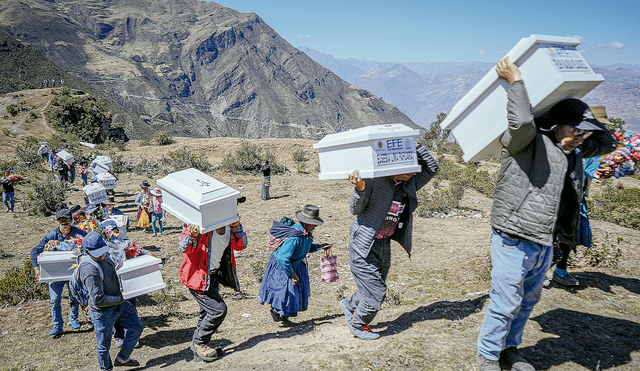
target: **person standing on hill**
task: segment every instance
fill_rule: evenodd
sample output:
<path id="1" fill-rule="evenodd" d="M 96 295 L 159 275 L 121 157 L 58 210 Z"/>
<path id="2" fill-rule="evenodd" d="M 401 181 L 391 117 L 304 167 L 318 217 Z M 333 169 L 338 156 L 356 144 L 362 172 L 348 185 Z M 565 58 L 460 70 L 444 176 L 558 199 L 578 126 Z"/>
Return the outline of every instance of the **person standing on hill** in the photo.
<path id="1" fill-rule="evenodd" d="M 223 351 L 221 347 L 212 348 L 209 344 L 212 336 L 224 320 L 227 314 L 227 307 L 219 291 L 220 284 L 240 291 L 235 264 L 234 252 L 244 249 L 247 245 L 247 237 L 238 221 L 204 234 L 199 234 L 199 226 L 194 224 L 185 224 L 181 233 L 178 247 L 183 254 L 183 260 L 180 270 L 180 280 L 189 290 L 200 306 L 200 314 L 198 323 L 194 331 L 192 342 L 190 346 L 196 361 L 212 362 L 223 355 Z"/>
<path id="2" fill-rule="evenodd" d="M 6 170 L 4 177 L 0 181 L 2 184 L 3 189 L 2 194 L 2 200 L 7 208 L 6 212 L 14 212 L 15 197 L 15 193 L 14 184 L 26 178 L 18 175 L 11 175 L 10 171 Z"/>
<path id="3" fill-rule="evenodd" d="M 76 240 L 84 237 L 87 233 L 79 228 L 72 226 L 72 212 L 65 206 L 56 212 L 56 218 L 60 226 L 47 234 L 32 250 L 30 255 L 36 278 L 39 282 L 40 278 L 40 268 L 37 259 L 40 254 L 46 250 L 53 250 L 57 242 L 63 242 L 71 239 Z M 69 288 L 68 281 L 49 282 L 50 305 L 53 323 L 53 328 L 49 335 L 54 336 L 63 332 L 64 321 L 62 317 L 61 301 L 64 284 Z M 78 303 L 69 300 L 69 318 L 71 325 L 74 329 L 78 329 L 82 326 L 78 319 Z"/>
<path id="4" fill-rule="evenodd" d="M 150 191 L 151 198 L 149 204 L 149 211 L 151 214 L 151 221 L 153 233 L 153 236 L 156 237 L 158 233 L 163 234 L 163 220 L 162 197 L 162 193 L 160 188 L 155 188 Z M 159 229 L 155 226 L 159 223 Z"/>
<path id="5" fill-rule="evenodd" d="M 370 340 L 379 338 L 379 334 L 372 332 L 369 326 L 380 309 L 387 292 L 386 278 L 389 271 L 391 255 L 390 246 L 391 240 L 398 242 L 410 256 L 412 244 L 412 215 L 418 205 L 417 191 L 425 185 L 437 172 L 438 164 L 424 146 L 418 145 L 416 150 L 420 172 L 369 179 L 362 179 L 357 169 L 349 177 L 350 182 L 355 185 L 349 203 L 351 213 L 356 216 L 350 228 L 349 253 L 349 263 L 358 291 L 348 298 L 341 301 L 340 305 L 345 314 L 345 318 L 352 334 L 361 339 Z"/>
<path id="6" fill-rule="evenodd" d="M 522 371 L 534 371 L 533 366 L 520 356 L 517 347 L 520 343 L 525 325 L 533 308 L 540 298 L 546 274 L 552 262 L 554 240 L 556 236 L 575 244 L 582 188 L 582 158 L 606 154 L 616 148 L 616 140 L 606 127 L 596 120 L 586 104 L 576 99 L 566 99 L 554 105 L 545 119 L 534 120 L 529 98 L 517 66 L 506 58 L 497 64 L 496 69 L 499 77 L 509 82 L 507 109 L 508 128 L 501 137 L 502 151 L 501 166 L 496 186 L 491 218 L 492 229 L 491 244 L 492 282 L 491 297 L 478 338 L 476 360 L 480 371 L 501 371 L 501 367 Z"/>
<path id="7" fill-rule="evenodd" d="M 265 161 L 260 169 L 263 175 L 262 182 L 261 199 L 264 200 L 269 200 L 270 198 L 269 187 L 270 189 L 270 176 L 271 168 L 268 160 L 265 160 Z"/>
<path id="8" fill-rule="evenodd" d="M 212 129 L 210 125 L 208 123 L 207 128 L 207 137 L 209 138 L 211 137 L 211 133 Z"/>

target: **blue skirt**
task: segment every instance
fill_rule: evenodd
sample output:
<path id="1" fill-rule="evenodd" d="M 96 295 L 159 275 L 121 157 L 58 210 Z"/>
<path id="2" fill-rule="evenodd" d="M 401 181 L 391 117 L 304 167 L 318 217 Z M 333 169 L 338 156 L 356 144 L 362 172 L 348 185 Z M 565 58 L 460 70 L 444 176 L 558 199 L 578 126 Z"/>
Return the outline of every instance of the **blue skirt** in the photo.
<path id="1" fill-rule="evenodd" d="M 292 281 L 279 265 L 274 255 L 272 253 L 267 264 L 259 292 L 259 300 L 261 304 L 270 304 L 273 310 L 284 316 L 288 317 L 297 316 L 297 312 L 307 310 L 310 291 L 308 269 L 305 263 L 301 262 L 294 270 L 299 279 L 298 283 L 294 286 Z"/>

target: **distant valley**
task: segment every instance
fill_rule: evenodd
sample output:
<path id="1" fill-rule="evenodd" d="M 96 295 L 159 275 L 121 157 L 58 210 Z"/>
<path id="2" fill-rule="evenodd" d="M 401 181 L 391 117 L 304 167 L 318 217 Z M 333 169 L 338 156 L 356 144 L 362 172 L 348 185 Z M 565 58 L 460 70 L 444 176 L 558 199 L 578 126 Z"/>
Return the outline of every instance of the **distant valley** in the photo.
<path id="1" fill-rule="evenodd" d="M 448 113 L 455 103 L 485 75 L 495 65 L 486 63 L 474 62 L 465 63 L 453 62 L 393 64 L 375 61 L 365 62 L 352 59 L 337 59 L 312 49 L 298 47 L 312 58 L 347 81 L 376 95 L 397 107 L 419 125 L 426 127 L 436 119 L 436 115 L 441 112 Z M 608 66 L 592 66 L 595 72 L 603 75 L 605 81 L 583 98 L 589 105 L 605 105 L 609 117 L 620 117 L 626 121 L 628 130 L 640 131 L 640 65 L 622 65 Z"/>

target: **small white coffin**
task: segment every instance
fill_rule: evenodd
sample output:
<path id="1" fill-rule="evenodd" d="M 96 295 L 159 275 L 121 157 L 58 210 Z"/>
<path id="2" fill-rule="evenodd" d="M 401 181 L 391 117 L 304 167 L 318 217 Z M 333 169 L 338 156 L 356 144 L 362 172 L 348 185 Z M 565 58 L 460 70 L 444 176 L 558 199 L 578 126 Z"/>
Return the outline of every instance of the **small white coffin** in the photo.
<path id="1" fill-rule="evenodd" d="M 237 213 L 237 198 L 241 195 L 238 191 L 196 169 L 191 168 L 170 174 L 163 178 L 157 180 L 157 184 L 162 188 L 163 201 L 162 208 L 187 224 L 195 224 L 200 226 L 200 232 L 205 233 L 239 220 Z"/>
<path id="2" fill-rule="evenodd" d="M 68 165 L 72 164 L 75 160 L 74 156 L 70 153 L 64 150 L 60 150 L 56 155 L 58 157 L 62 159 L 64 163 Z"/>
<path id="3" fill-rule="evenodd" d="M 163 281 L 162 275 L 160 271 L 162 267 L 160 259 L 149 255 L 141 255 L 134 258 L 125 260 L 122 264 L 116 271 L 119 278 L 124 299 L 128 299 L 142 295 L 151 292 L 165 288 L 166 284 Z"/>
<path id="4" fill-rule="evenodd" d="M 419 134 L 419 130 L 412 129 L 402 124 L 390 124 L 365 127 L 344 132 L 328 135 L 312 146 L 319 151 L 320 170 L 319 179 L 347 179 L 349 174 L 358 169 L 362 178 L 373 178 L 407 173 L 420 172 L 421 168 L 417 161 L 415 138 Z"/>
<path id="5" fill-rule="evenodd" d="M 106 189 L 99 183 L 91 183 L 83 187 L 83 190 L 87 197 L 89 201 L 89 203 L 93 205 L 98 204 L 106 200 Z"/>
<path id="6" fill-rule="evenodd" d="M 603 77 L 593 71 L 576 47 L 580 42 L 577 38 L 539 35 L 535 34 L 521 40 L 506 56 L 519 67 L 533 110 L 535 118 L 544 115 L 555 103 L 568 98 L 580 99 L 603 81 Z M 509 84 L 504 79 L 499 79 L 496 70 L 492 68 L 453 108 L 441 125 L 442 129 L 449 128 L 464 152 L 463 159 L 467 161 L 478 161 L 483 159 L 500 157 L 501 150 L 500 137 L 508 127 L 506 107 Z"/>
<path id="7" fill-rule="evenodd" d="M 91 163 L 88 168 L 88 170 L 95 174 L 104 173 L 108 172 L 109 170 L 113 170 L 111 159 L 107 156 L 97 156 Z"/>
<path id="8" fill-rule="evenodd" d="M 38 256 L 37 261 L 40 267 L 40 278 L 39 282 L 44 283 L 49 282 L 68 281 L 73 273 L 73 270 L 69 270 L 76 261 L 76 256 L 70 251 L 44 251 Z"/>
<path id="9" fill-rule="evenodd" d="M 109 173 L 103 172 L 104 173 L 100 173 L 96 174 L 96 177 L 99 183 L 106 189 L 115 189 L 116 187 L 116 180 L 114 176 Z"/>

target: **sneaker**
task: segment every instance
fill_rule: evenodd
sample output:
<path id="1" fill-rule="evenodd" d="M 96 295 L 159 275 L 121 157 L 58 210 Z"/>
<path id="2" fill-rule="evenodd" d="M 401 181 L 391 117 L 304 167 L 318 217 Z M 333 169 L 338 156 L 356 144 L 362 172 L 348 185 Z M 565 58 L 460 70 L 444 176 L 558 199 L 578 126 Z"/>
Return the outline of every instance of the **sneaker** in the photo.
<path id="1" fill-rule="evenodd" d="M 501 371 L 501 368 L 499 364 L 499 361 L 495 360 L 496 361 L 487 359 L 479 353 L 476 353 L 476 362 L 478 366 L 478 370 L 481 371 Z"/>
<path id="2" fill-rule="evenodd" d="M 55 336 L 60 334 L 64 331 L 63 330 L 60 326 L 60 328 L 54 328 L 54 329 L 50 331 L 48 335 L 53 336 Z"/>
<path id="3" fill-rule="evenodd" d="M 140 365 L 140 363 L 139 362 L 135 360 L 130 358 L 127 360 L 122 360 L 118 354 L 114 362 L 114 366 L 121 366 L 136 367 Z"/>
<path id="4" fill-rule="evenodd" d="M 535 371 L 534 367 L 527 361 L 521 357 L 516 347 L 508 347 L 501 352 L 499 362 L 504 367 L 513 371 Z"/>
<path id="5" fill-rule="evenodd" d="M 115 340 L 115 347 L 117 348 L 121 348 L 123 344 L 124 340 L 125 339 L 118 338 L 114 338 Z"/>
<path id="6" fill-rule="evenodd" d="M 80 323 L 77 319 L 76 320 L 72 320 L 71 319 L 70 324 L 73 329 L 80 329 L 82 325 L 81 321 Z"/>
<path id="7" fill-rule="evenodd" d="M 208 345 L 198 345 L 192 342 L 189 348 L 193 351 L 194 357 L 194 361 L 198 362 L 202 361 L 207 362 L 211 362 L 217 360 L 219 357 L 218 348 L 213 348 Z M 222 354 L 222 350 L 220 347 L 220 351 Z"/>
<path id="8" fill-rule="evenodd" d="M 553 274 L 553 281 L 559 284 L 566 286 L 577 286 L 579 285 L 579 281 L 573 276 L 565 270 L 564 272 L 560 270 L 560 273 L 558 273 L 558 269 L 556 269 Z"/>
<path id="9" fill-rule="evenodd" d="M 351 320 L 353 313 L 354 312 L 349 311 L 346 307 L 345 299 L 344 299 L 340 301 L 340 306 L 342 309 L 344 313 L 347 324 L 349 324 Z"/>
<path id="10" fill-rule="evenodd" d="M 357 337 L 364 340 L 374 340 L 379 338 L 381 336 L 377 333 L 373 332 L 372 331 L 369 325 L 366 325 L 359 328 L 353 326 L 353 325 L 349 324 L 350 328 L 350 332 Z"/>

